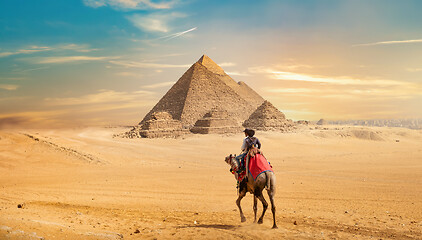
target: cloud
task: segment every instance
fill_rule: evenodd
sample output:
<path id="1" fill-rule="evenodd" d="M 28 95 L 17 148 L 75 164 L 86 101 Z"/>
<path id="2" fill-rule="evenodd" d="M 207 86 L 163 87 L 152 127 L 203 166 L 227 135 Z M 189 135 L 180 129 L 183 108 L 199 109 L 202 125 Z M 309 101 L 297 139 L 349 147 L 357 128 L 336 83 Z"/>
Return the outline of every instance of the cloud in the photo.
<path id="1" fill-rule="evenodd" d="M 263 89 L 267 92 L 272 93 L 290 93 L 294 94 L 299 93 L 310 93 L 321 92 L 321 91 L 317 89 L 307 88 L 270 88 L 266 89 Z"/>
<path id="2" fill-rule="evenodd" d="M 217 64 L 221 67 L 227 67 L 236 66 L 236 63 L 230 62 L 225 62 Z"/>
<path id="3" fill-rule="evenodd" d="M 0 80 L 24 80 L 27 78 L 19 77 L 0 77 Z"/>
<path id="4" fill-rule="evenodd" d="M 116 73 L 115 74 L 115 75 L 125 77 L 136 77 L 134 76 L 139 77 L 143 75 L 131 72 L 118 72 Z"/>
<path id="5" fill-rule="evenodd" d="M 153 92 L 145 91 L 138 91 L 130 93 L 131 92 L 119 92 L 112 90 L 102 89 L 95 93 L 84 95 L 79 97 L 61 98 L 46 98 L 44 99 L 47 104 L 51 106 L 60 106 L 83 105 L 97 104 L 112 103 L 116 103 L 127 102 L 133 100 L 137 98 L 144 97 L 148 95 L 153 95 Z"/>
<path id="6" fill-rule="evenodd" d="M 421 72 L 422 70 L 422 68 L 407 68 L 406 71 L 411 72 Z"/>
<path id="7" fill-rule="evenodd" d="M 8 52 L 0 52 L 0 58 L 2 57 L 6 57 L 14 55 L 23 54 L 29 54 L 39 52 L 48 51 L 52 50 L 52 48 L 44 46 L 31 46 L 30 48 L 22 49 L 16 51 Z"/>
<path id="8" fill-rule="evenodd" d="M 142 0 L 83 0 L 83 2 L 86 6 L 94 8 L 109 6 L 117 10 L 136 10 L 157 9 L 168 9 L 172 7 L 176 1 L 162 1 Z"/>
<path id="9" fill-rule="evenodd" d="M 304 116 L 309 115 L 315 115 L 320 113 L 304 110 L 294 110 L 286 109 L 282 109 L 282 112 L 288 115 L 302 115 L 300 116 L 306 115 Z"/>
<path id="10" fill-rule="evenodd" d="M 10 91 L 18 89 L 19 87 L 18 85 L 6 84 L 0 84 L 0 89 L 2 89 Z"/>
<path id="11" fill-rule="evenodd" d="M 191 66 L 192 65 L 186 64 L 188 65 L 178 65 L 170 64 L 150 63 L 142 62 L 126 61 L 109 61 L 109 63 L 117 65 L 122 66 L 129 68 L 187 68 Z"/>
<path id="12" fill-rule="evenodd" d="M 71 44 L 60 45 L 52 49 L 65 50 L 72 50 L 78 52 L 84 52 L 84 53 L 88 52 L 97 51 L 101 49 L 95 48 L 90 48 L 88 44 L 79 44 L 69 43 Z"/>
<path id="13" fill-rule="evenodd" d="M 5 57 L 22 54 L 30 54 L 56 50 L 54 51 L 66 50 L 70 50 L 78 52 L 89 52 L 98 50 L 100 49 L 90 48 L 89 49 L 89 45 L 85 44 L 77 44 L 72 43 L 68 44 L 64 44 L 53 46 L 31 46 L 27 48 L 23 48 L 18 50 L 5 52 L 0 52 L 0 58 Z"/>
<path id="14" fill-rule="evenodd" d="M 383 41 L 371 43 L 360 44 L 352 45 L 353 47 L 366 46 L 383 45 L 399 44 L 414 43 L 422 43 L 422 39 L 416 39 L 412 40 L 407 40 L 389 41 Z"/>
<path id="15" fill-rule="evenodd" d="M 34 71 L 45 69 L 51 68 L 48 66 L 44 67 L 42 67 L 27 69 L 22 70 L 18 69 L 12 71 L 14 72 L 18 72 L 22 73 Z"/>
<path id="16" fill-rule="evenodd" d="M 139 14 L 135 14 L 130 16 L 127 16 L 127 19 L 136 27 L 143 31 L 150 32 L 163 32 L 165 33 L 170 31 L 169 22 L 173 21 L 174 19 L 187 17 L 185 16 L 187 15 L 183 14 L 174 12 L 175 13 L 163 14 L 159 14 L 155 13 L 144 15 Z"/>
<path id="17" fill-rule="evenodd" d="M 36 63 L 40 64 L 59 63 L 65 63 L 81 61 L 100 61 L 112 59 L 118 57 L 103 57 L 83 56 L 65 56 L 63 57 L 46 57 L 32 58 L 31 60 L 35 62 Z"/>
<path id="18" fill-rule="evenodd" d="M 164 41 L 167 41 L 181 36 L 192 31 L 196 30 L 198 28 L 196 27 L 190 29 L 185 31 L 172 34 L 162 37 L 158 38 L 159 39 L 164 39 Z"/>
<path id="19" fill-rule="evenodd" d="M 231 71 L 232 72 L 227 72 L 225 73 L 231 76 L 250 76 L 250 74 L 241 72 Z"/>
<path id="20" fill-rule="evenodd" d="M 268 74 L 270 78 L 280 80 L 298 81 L 309 82 L 324 83 L 340 85 L 371 85 L 394 86 L 409 85 L 410 83 L 403 81 L 388 80 L 376 79 L 367 79 L 363 80 L 347 76 L 337 77 L 319 76 L 299 73 L 280 71 L 274 69 L 263 67 L 254 67 L 248 69 L 252 73 L 261 73 Z"/>
<path id="21" fill-rule="evenodd" d="M 289 95 L 294 96 L 306 96 L 310 97 L 314 96 L 318 96 L 318 98 L 333 98 L 342 99 L 346 98 L 353 99 L 358 99 L 363 97 L 368 98 L 376 98 L 381 97 L 396 98 L 411 97 L 419 94 L 417 89 L 412 90 L 404 88 L 390 88 L 380 89 L 375 86 L 364 87 L 357 89 L 349 88 L 346 86 L 339 86 L 341 87 L 326 88 L 328 87 L 320 88 L 311 87 L 307 88 L 263 88 L 263 90 L 269 93 L 283 94 L 285 96 Z"/>
<path id="22" fill-rule="evenodd" d="M 149 85 L 145 85 L 141 87 L 143 88 L 148 89 L 153 89 L 165 87 L 171 86 L 176 82 L 161 82 L 163 83 L 158 83 Z"/>

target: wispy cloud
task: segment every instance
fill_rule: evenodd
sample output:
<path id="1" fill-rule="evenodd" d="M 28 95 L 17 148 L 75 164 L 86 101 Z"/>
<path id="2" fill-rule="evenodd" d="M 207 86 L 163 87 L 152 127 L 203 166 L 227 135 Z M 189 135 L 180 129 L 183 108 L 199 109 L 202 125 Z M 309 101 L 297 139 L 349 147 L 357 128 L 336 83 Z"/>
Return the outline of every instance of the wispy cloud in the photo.
<path id="1" fill-rule="evenodd" d="M 128 92 L 119 92 L 112 90 L 102 89 L 95 93 L 84 95 L 79 97 L 61 98 L 46 98 L 44 99 L 47 104 L 51 106 L 59 106 L 82 105 L 99 104 L 110 103 L 116 103 L 127 102 L 135 99 L 140 97 L 154 94 L 153 92 L 145 91 L 138 91 L 130 93 Z"/>
<path id="2" fill-rule="evenodd" d="M 252 73 L 261 73 L 268 74 L 269 77 L 273 79 L 295 81 L 311 82 L 332 84 L 341 85 L 375 85 L 390 86 L 409 85 L 410 83 L 403 81 L 388 80 L 378 79 L 360 79 L 347 76 L 336 77 L 326 76 L 319 76 L 299 73 L 280 71 L 274 69 L 263 67 L 253 67 L 248 70 Z"/>
<path id="3" fill-rule="evenodd" d="M 163 32 L 165 33 L 170 31 L 169 22 L 173 21 L 174 19 L 187 17 L 186 16 L 186 15 L 181 13 L 173 12 L 174 13 L 164 14 L 159 14 L 155 13 L 144 15 L 139 14 L 135 14 L 130 16 L 127 16 L 127 19 L 136 27 L 143 31 L 150 32 Z"/>
<path id="4" fill-rule="evenodd" d="M 421 72 L 422 70 L 422 68 L 407 68 L 406 71 L 411 72 Z"/>
<path id="5" fill-rule="evenodd" d="M 77 44 L 72 43 L 68 44 L 60 45 L 52 49 L 65 50 L 72 50 L 78 52 L 84 52 L 84 53 L 88 52 L 97 51 L 101 49 L 95 48 L 89 48 L 91 47 L 87 44 Z"/>
<path id="6" fill-rule="evenodd" d="M 176 82 L 161 82 L 163 83 L 159 83 L 148 85 L 141 86 L 143 87 L 141 88 L 148 89 L 155 89 L 165 87 L 171 86 Z"/>
<path id="7" fill-rule="evenodd" d="M 83 3 L 87 6 L 95 8 L 109 6 L 117 10 L 135 10 L 156 9 L 168 9 L 172 7 L 176 1 L 162 1 L 142 0 L 83 0 Z"/>
<path id="8" fill-rule="evenodd" d="M 14 55 L 23 54 L 29 54 L 39 52 L 48 51 L 52 50 L 52 48 L 44 46 L 31 46 L 31 47 L 14 51 L 4 52 L 0 52 L 0 58 L 2 57 L 6 57 Z"/>
<path id="9" fill-rule="evenodd" d="M 24 80 L 27 78 L 21 77 L 0 77 L 0 80 Z"/>
<path id="10" fill-rule="evenodd" d="M 250 76 L 250 74 L 242 72 L 230 71 L 232 72 L 226 72 L 228 75 L 233 76 Z"/>
<path id="11" fill-rule="evenodd" d="M 185 65 L 166 64 L 156 63 L 137 62 L 131 61 L 116 61 L 112 60 L 114 61 L 109 61 L 109 63 L 117 65 L 122 66 L 129 68 L 187 68 L 191 66 L 189 64 Z"/>
<path id="12" fill-rule="evenodd" d="M 89 45 L 85 44 L 77 44 L 71 43 L 69 44 L 64 44 L 53 46 L 32 46 L 12 51 L 2 52 L 0 52 L 0 58 L 5 57 L 22 54 L 30 54 L 49 51 L 58 51 L 69 50 L 79 52 L 89 52 L 99 50 L 99 49 L 94 48 L 90 48 Z"/>
<path id="13" fill-rule="evenodd" d="M 136 77 L 134 76 L 138 77 L 142 76 L 141 74 L 130 72 L 116 72 L 115 74 L 116 76 L 129 77 Z"/>
<path id="14" fill-rule="evenodd" d="M 10 91 L 18 89 L 19 87 L 18 85 L 6 84 L 0 84 L 0 89 L 2 89 Z"/>
<path id="15" fill-rule="evenodd" d="M 413 96 L 418 94 L 416 89 L 410 92 L 409 89 L 401 88 L 392 88 L 379 89 L 375 87 L 363 87 L 359 89 L 348 88 L 344 86 L 343 87 L 327 88 L 328 87 L 320 88 L 311 87 L 307 88 L 268 88 L 264 88 L 263 90 L 268 93 L 275 93 L 279 94 L 295 96 L 307 96 L 309 97 L 318 96 L 319 99 L 324 98 L 332 98 L 345 99 L 343 98 L 358 99 L 364 97 L 366 98 L 371 97 L 387 97 L 391 98 L 407 96 Z"/>
<path id="16" fill-rule="evenodd" d="M 65 56 L 63 57 L 46 57 L 30 58 L 29 60 L 34 62 L 35 63 L 41 64 L 60 63 L 65 63 L 83 61 L 103 61 L 117 58 L 119 57 L 106 57 L 82 56 Z"/>
<path id="17" fill-rule="evenodd" d="M 17 70 L 15 71 L 14 69 L 14 72 L 18 72 L 22 73 L 34 71 L 45 69 L 51 68 L 48 66 L 45 67 L 41 67 L 28 69 L 21 70 Z"/>
<path id="18" fill-rule="evenodd" d="M 227 67 L 236 66 L 236 63 L 230 62 L 225 62 L 217 64 L 221 67 Z"/>
<path id="19" fill-rule="evenodd" d="M 164 39 L 162 40 L 167 41 L 181 36 L 185 34 L 193 31 L 197 29 L 197 27 L 195 27 L 185 31 L 172 34 L 158 38 L 159 39 Z"/>
<path id="20" fill-rule="evenodd" d="M 267 88 L 263 90 L 270 93 L 284 93 L 288 94 L 290 93 L 294 94 L 299 93 L 309 93 L 322 92 L 318 89 L 306 88 Z"/>
<path id="21" fill-rule="evenodd" d="M 293 70 L 304 69 L 304 68 L 309 69 L 314 68 L 314 66 L 312 66 L 304 64 L 288 64 L 284 65 L 277 65 L 277 68 L 284 69 L 286 69 L 290 71 Z"/>
<path id="22" fill-rule="evenodd" d="M 399 44 L 416 43 L 422 43 L 422 39 L 414 39 L 412 40 L 406 40 L 388 41 L 383 41 L 371 43 L 367 43 L 361 44 L 352 45 L 353 47 L 366 46 L 383 45 Z"/>

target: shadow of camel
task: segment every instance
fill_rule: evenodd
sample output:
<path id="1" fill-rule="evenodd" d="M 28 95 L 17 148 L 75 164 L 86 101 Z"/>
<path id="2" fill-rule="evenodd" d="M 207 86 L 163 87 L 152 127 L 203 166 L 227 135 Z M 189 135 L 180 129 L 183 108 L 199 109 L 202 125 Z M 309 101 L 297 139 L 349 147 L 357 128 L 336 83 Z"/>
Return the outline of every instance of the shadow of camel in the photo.
<path id="1" fill-rule="evenodd" d="M 207 228 L 222 229 L 229 230 L 234 229 L 238 226 L 233 225 L 219 224 L 197 224 L 195 225 L 190 225 L 180 226 L 176 227 L 179 229 L 184 228 Z"/>

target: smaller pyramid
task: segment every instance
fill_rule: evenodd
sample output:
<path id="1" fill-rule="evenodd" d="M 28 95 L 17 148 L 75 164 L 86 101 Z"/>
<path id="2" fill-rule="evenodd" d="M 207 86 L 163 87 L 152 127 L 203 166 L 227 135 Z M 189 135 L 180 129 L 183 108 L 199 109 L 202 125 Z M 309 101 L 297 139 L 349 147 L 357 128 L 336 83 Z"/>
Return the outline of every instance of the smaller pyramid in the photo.
<path id="1" fill-rule="evenodd" d="M 219 134 L 241 132 L 241 128 L 237 122 L 237 121 L 230 117 L 227 111 L 219 108 L 214 108 L 204 115 L 201 119 L 197 120 L 194 126 L 191 130 L 192 133 L 201 134 L 208 134 L 212 133 Z"/>
<path id="2" fill-rule="evenodd" d="M 263 131 L 267 131 L 269 130 L 286 132 L 294 129 L 295 125 L 292 120 L 286 119 L 284 114 L 281 112 L 268 101 L 264 101 L 264 103 L 255 110 L 250 116 L 243 124 L 244 127 L 258 130 Z"/>
<path id="3" fill-rule="evenodd" d="M 320 125 L 326 125 L 327 124 L 325 119 L 321 119 L 315 124 Z"/>
<path id="4" fill-rule="evenodd" d="M 155 112 L 151 114 L 151 118 L 143 123 L 144 124 L 136 126 L 124 135 L 129 138 L 136 138 L 140 137 L 147 138 L 161 138 L 172 137 L 170 138 L 178 137 L 188 132 L 182 128 L 182 124 L 180 121 L 173 119 L 171 115 L 167 112 Z"/>

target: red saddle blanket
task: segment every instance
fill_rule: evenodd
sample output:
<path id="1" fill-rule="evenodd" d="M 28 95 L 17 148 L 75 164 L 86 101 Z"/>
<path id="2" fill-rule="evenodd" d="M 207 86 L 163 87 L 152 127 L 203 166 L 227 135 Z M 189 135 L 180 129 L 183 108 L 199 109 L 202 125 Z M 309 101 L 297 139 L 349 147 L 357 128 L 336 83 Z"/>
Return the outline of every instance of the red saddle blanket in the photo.
<path id="1" fill-rule="evenodd" d="M 253 158 L 250 159 L 249 164 L 249 170 L 254 179 L 254 180 L 262 173 L 268 171 L 272 171 L 273 173 L 272 167 L 268 162 L 264 156 L 260 154 L 256 154 Z"/>

